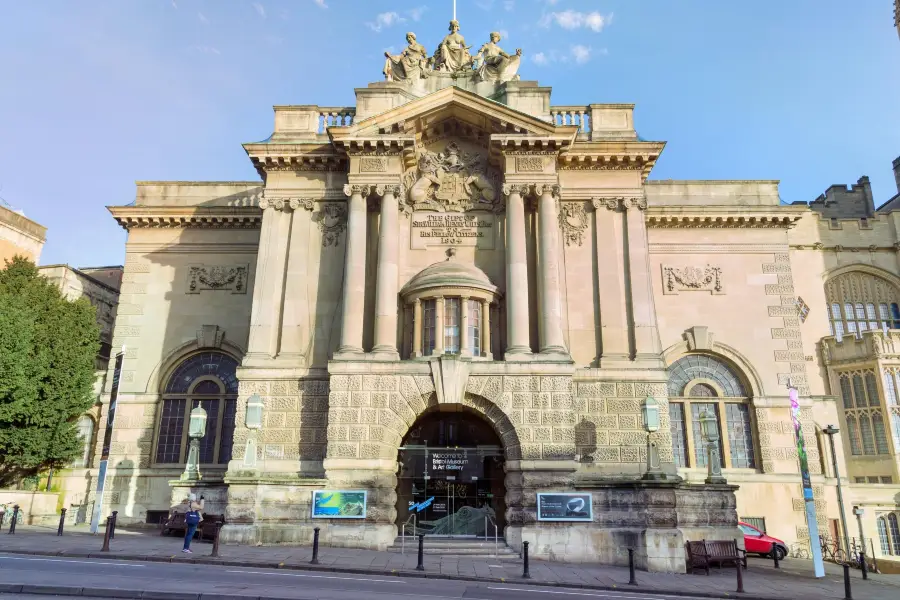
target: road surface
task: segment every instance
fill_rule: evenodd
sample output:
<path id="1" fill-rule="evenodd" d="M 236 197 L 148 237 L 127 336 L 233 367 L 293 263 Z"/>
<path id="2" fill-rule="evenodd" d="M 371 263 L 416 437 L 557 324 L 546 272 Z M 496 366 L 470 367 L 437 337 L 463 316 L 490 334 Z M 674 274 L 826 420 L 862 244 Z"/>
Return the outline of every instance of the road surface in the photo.
<path id="1" fill-rule="evenodd" d="M 12 556 L 0 554 L 0 584 L 31 584 L 167 592 L 268 596 L 305 600 L 593 600 L 673 600 L 677 597 L 647 593 L 591 591 L 562 588 L 521 586 L 514 583 L 481 583 L 457 581 L 263 569 L 239 568 L 201 565 L 103 560 Z M 16 597 L 29 600 L 62 596 L 49 596 L 0 594 L 0 600 Z M 84 600 L 90 596 L 79 596 Z"/>

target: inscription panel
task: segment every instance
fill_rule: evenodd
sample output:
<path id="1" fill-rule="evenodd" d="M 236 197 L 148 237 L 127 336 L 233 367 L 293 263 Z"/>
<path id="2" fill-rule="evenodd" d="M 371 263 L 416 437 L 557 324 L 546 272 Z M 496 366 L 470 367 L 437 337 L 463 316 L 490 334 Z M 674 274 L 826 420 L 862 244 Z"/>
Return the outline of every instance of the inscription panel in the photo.
<path id="1" fill-rule="evenodd" d="M 495 249 L 495 215 L 488 213 L 447 213 L 415 212 L 411 220 L 411 249 L 423 249 L 436 246 L 459 247 L 476 247 L 480 249 L 491 250 Z"/>

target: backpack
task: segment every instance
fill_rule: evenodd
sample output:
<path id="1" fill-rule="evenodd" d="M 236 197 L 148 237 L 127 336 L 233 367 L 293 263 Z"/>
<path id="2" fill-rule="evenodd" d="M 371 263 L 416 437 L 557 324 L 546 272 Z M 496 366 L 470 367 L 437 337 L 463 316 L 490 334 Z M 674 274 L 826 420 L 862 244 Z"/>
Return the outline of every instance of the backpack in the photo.
<path id="1" fill-rule="evenodd" d="M 185 523 L 190 526 L 199 525 L 201 518 L 201 514 L 197 511 L 190 511 L 185 514 Z"/>

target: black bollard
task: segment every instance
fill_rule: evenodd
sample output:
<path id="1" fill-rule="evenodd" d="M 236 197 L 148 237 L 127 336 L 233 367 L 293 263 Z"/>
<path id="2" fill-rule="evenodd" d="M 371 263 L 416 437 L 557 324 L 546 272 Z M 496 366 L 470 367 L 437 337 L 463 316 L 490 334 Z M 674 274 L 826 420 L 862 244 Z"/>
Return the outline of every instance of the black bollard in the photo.
<path id="1" fill-rule="evenodd" d="M 868 572 L 866 560 L 864 550 L 859 553 L 860 566 L 862 574 L 862 579 L 867 581 L 868 577 Z"/>
<path id="2" fill-rule="evenodd" d="M 737 584 L 737 593 L 744 593 L 743 574 L 743 570 L 742 563 L 739 558 L 736 562 Z"/>
<path id="3" fill-rule="evenodd" d="M 779 556 L 778 546 L 773 546 L 773 550 L 774 566 L 775 569 L 780 569 Z"/>
<path id="4" fill-rule="evenodd" d="M 850 569 L 849 564 L 845 563 L 843 564 L 844 580 L 845 600 L 853 600 L 852 595 L 850 575 Z"/>
<path id="5" fill-rule="evenodd" d="M 309 564 L 319 564 L 318 556 L 319 546 L 319 542 L 320 528 L 315 526 L 314 531 L 313 550 L 312 559 Z"/>
<path id="6" fill-rule="evenodd" d="M 19 509 L 19 505 L 14 505 L 13 512 L 11 518 L 10 528 L 8 532 L 10 534 L 15 534 L 16 525 L 18 520 Z"/>
<path id="7" fill-rule="evenodd" d="M 424 571 L 424 534 L 419 534 L 418 557 L 418 562 L 416 570 L 420 571 Z"/>
<path id="8" fill-rule="evenodd" d="M 117 522 L 117 517 L 118 511 L 112 511 L 112 517 L 111 515 L 112 523 L 110 535 L 110 539 L 115 539 L 115 530 Z"/>
<path id="9" fill-rule="evenodd" d="M 211 557 L 219 558 L 219 536 L 220 530 L 223 524 L 221 521 L 215 521 L 215 530 L 212 550 Z"/>
<path id="10" fill-rule="evenodd" d="M 106 524 L 103 545 L 100 552 L 110 552 L 110 538 L 112 522 L 111 518 L 108 518 Z"/>
<path id="11" fill-rule="evenodd" d="M 634 564 L 633 549 L 628 549 L 629 568 L 629 572 L 630 576 L 629 585 L 638 585 L 636 579 L 635 568 Z"/>
<path id="12" fill-rule="evenodd" d="M 523 573 L 522 577 L 526 579 L 530 579 L 531 577 L 529 567 L 529 558 L 528 554 L 529 542 L 524 540 L 523 545 Z"/>
<path id="13" fill-rule="evenodd" d="M 65 519 L 65 517 L 67 510 L 66 508 L 61 508 L 60 513 L 60 517 L 57 534 L 58 536 L 62 536 L 63 534 Z"/>

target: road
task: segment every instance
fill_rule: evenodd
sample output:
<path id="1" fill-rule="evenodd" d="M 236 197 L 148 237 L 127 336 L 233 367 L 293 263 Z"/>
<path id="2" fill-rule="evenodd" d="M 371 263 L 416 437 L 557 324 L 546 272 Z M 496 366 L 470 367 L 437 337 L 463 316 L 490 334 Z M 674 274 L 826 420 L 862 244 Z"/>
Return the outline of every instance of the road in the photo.
<path id="1" fill-rule="evenodd" d="M 168 592 L 249 595 L 290 598 L 296 600 L 469 600 L 675 600 L 673 596 L 612 591 L 588 591 L 573 589 L 523 586 L 514 584 L 479 583 L 433 579 L 382 577 L 347 574 L 222 567 L 217 566 L 104 560 L 28 557 L 0 555 L 0 583 L 52 585 Z M 38 600 L 42 595 L 15 596 L 24 600 Z M 0 600 L 14 597 L 9 594 L 0 594 Z"/>

